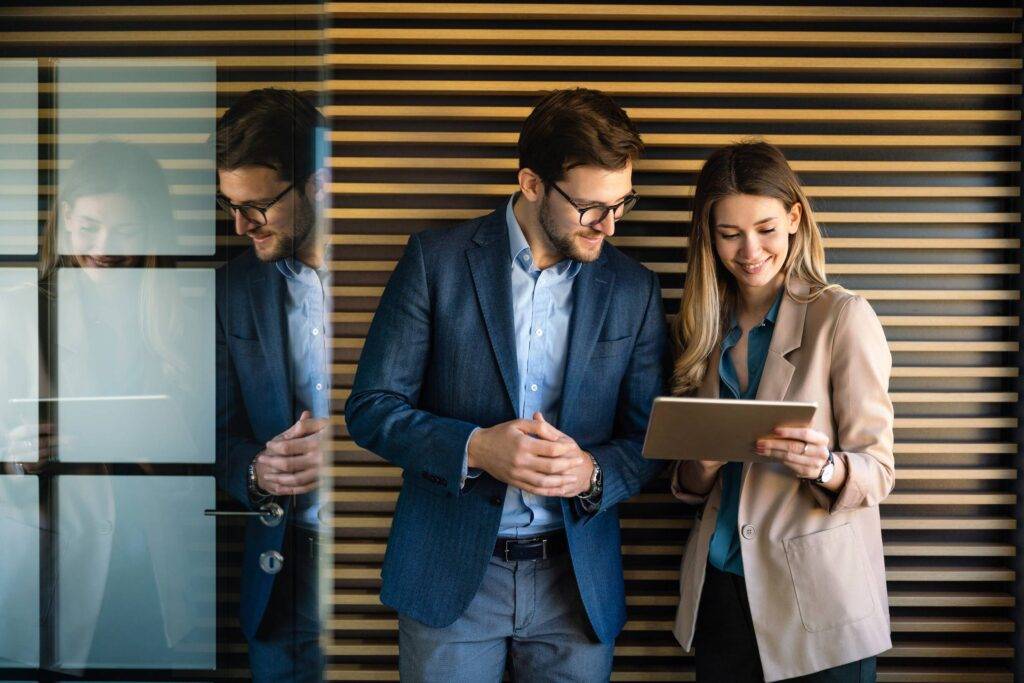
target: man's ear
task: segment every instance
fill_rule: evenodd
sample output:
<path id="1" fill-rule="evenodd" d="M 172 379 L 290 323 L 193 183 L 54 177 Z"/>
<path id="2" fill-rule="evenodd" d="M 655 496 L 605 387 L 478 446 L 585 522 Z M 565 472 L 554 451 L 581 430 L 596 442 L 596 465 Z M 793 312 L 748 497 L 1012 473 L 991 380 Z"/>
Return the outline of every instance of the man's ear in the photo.
<path id="1" fill-rule="evenodd" d="M 531 202 L 537 202 L 544 195 L 545 189 L 544 182 L 535 172 L 528 168 L 522 168 L 518 174 L 518 179 L 520 191 L 527 201 Z"/>
<path id="2" fill-rule="evenodd" d="M 307 179 L 304 190 L 305 196 L 313 200 L 319 205 L 325 204 L 330 178 L 330 173 L 329 169 L 323 167 L 318 169 Z"/>

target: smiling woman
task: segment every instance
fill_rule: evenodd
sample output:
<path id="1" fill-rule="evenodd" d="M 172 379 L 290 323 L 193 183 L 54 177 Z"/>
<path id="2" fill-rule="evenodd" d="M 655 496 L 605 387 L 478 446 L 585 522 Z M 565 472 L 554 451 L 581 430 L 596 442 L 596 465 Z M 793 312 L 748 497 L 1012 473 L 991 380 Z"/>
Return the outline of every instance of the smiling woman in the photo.
<path id="1" fill-rule="evenodd" d="M 820 407 L 808 428 L 777 428 L 751 446 L 766 459 L 744 467 L 741 462 L 680 461 L 672 474 L 672 491 L 682 501 L 705 506 L 684 553 L 675 635 L 687 650 L 694 646 L 697 680 L 759 681 L 808 676 L 807 681 L 874 681 L 875 656 L 892 646 L 878 504 L 890 493 L 894 482 L 893 409 L 887 391 L 892 359 L 880 323 L 865 300 L 825 281 L 823 241 L 805 195 L 781 151 L 765 142 L 750 142 L 719 149 L 705 162 L 696 184 L 686 285 L 674 327 L 677 355 L 674 382 L 675 393 L 732 399 L 815 402 Z"/>

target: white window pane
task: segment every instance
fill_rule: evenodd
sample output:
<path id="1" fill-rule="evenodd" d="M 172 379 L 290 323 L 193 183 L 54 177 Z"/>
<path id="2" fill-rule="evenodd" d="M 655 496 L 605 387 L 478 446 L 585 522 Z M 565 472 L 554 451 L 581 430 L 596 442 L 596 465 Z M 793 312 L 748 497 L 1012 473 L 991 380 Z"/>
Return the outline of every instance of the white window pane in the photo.
<path id="1" fill-rule="evenodd" d="M 38 70 L 36 60 L 0 60 L 0 110 L 5 114 L 0 119 L 0 185 L 5 191 L 0 194 L 0 254 L 36 255 L 38 248 Z"/>
<path id="2" fill-rule="evenodd" d="M 142 668 L 213 669 L 216 662 L 215 519 L 203 516 L 203 509 L 215 507 L 215 485 L 212 477 L 76 476 L 60 476 L 58 485 L 60 547 L 58 561 L 58 618 L 57 659 L 62 668 Z"/>
<path id="3" fill-rule="evenodd" d="M 61 460 L 69 462 L 128 462 L 209 463 L 214 461 L 215 391 L 214 271 L 203 269 L 66 268 L 58 272 L 58 321 L 57 326 L 58 414 L 61 436 Z"/>
<path id="4" fill-rule="evenodd" d="M 0 461 L 36 461 L 38 457 L 38 406 L 39 388 L 38 295 L 36 270 L 32 268 L 0 268 L 0 318 L 4 330 L 0 337 Z"/>
<path id="5" fill-rule="evenodd" d="M 133 256 L 148 255 L 209 255 L 215 252 L 215 175 L 212 139 L 216 118 L 216 67 L 211 60 L 105 59 L 60 59 L 56 70 L 58 187 L 60 219 L 55 227 L 60 254 L 70 255 Z"/>
<path id="6" fill-rule="evenodd" d="M 0 667 L 34 667 L 39 665 L 39 634 L 41 613 L 39 595 L 40 578 L 39 573 L 40 535 L 48 532 L 40 529 L 38 502 L 38 482 L 35 476 L 0 476 L 0 538 L 6 548 L 16 550 L 4 554 L 4 558 L 0 565 L 0 659 Z"/>

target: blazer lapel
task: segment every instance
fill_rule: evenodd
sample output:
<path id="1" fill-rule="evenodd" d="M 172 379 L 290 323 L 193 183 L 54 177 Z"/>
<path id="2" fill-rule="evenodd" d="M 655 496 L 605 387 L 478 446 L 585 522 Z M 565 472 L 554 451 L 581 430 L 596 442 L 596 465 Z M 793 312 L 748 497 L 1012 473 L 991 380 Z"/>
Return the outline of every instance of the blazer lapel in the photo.
<path id="1" fill-rule="evenodd" d="M 466 251 L 475 290 L 489 339 L 504 382 L 513 413 L 517 413 L 518 376 L 511 288 L 511 260 L 503 207 L 486 218 L 473 238 L 477 246 Z"/>
<path id="2" fill-rule="evenodd" d="M 807 304 L 798 302 L 787 295 L 783 295 L 780 305 L 778 316 L 756 396 L 756 400 L 780 401 L 784 399 L 795 369 L 785 356 L 801 346 Z M 807 284 L 795 279 L 790 286 L 790 291 L 797 296 L 804 297 L 809 291 Z"/>
<path id="3" fill-rule="evenodd" d="M 784 294 L 781 301 L 778 316 L 756 396 L 756 400 L 775 401 L 784 400 L 796 367 L 784 356 L 800 347 L 803 334 L 807 304 L 799 302 Z M 809 293 L 809 285 L 799 280 L 793 280 L 789 285 L 789 291 L 797 296 L 804 297 Z M 752 463 L 744 463 L 742 478 L 744 485 Z"/>
<path id="4" fill-rule="evenodd" d="M 571 415 L 571 409 L 576 403 L 575 398 L 589 363 L 591 354 L 597 341 L 610 305 L 612 287 L 615 279 L 615 274 L 607 265 L 606 255 L 603 251 L 598 260 L 590 264 L 584 264 L 575 278 L 573 297 L 573 310 L 570 323 L 567 359 L 558 425 L 564 431 Z"/>
<path id="5" fill-rule="evenodd" d="M 266 363 L 267 379 L 272 389 L 267 400 L 274 401 L 279 412 L 285 419 L 285 426 L 289 426 L 296 416 L 291 414 L 292 396 L 285 333 L 287 326 L 284 277 L 276 270 L 276 265 L 272 263 L 262 263 L 257 265 L 256 273 L 250 280 L 250 299 L 257 332 Z"/>
<path id="6" fill-rule="evenodd" d="M 721 344 L 717 344 L 711 354 L 705 376 L 695 395 L 696 398 L 702 398 L 715 399 L 719 398 L 719 385 L 720 381 L 719 372 L 719 367 L 721 356 Z"/>

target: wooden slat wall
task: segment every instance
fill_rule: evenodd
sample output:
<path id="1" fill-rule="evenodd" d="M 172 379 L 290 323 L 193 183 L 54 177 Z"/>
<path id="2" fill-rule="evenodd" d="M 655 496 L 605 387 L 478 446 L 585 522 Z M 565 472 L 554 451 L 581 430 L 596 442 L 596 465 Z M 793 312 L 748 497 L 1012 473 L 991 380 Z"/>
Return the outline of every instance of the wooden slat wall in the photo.
<path id="1" fill-rule="evenodd" d="M 542 91 L 581 84 L 611 92 L 637 121 L 650 148 L 634 179 L 643 200 L 612 241 L 661 275 L 668 312 L 677 310 L 684 274 L 687 224 L 696 170 L 713 147 L 745 137 L 762 136 L 782 147 L 803 179 L 826 233 L 830 277 L 868 297 L 883 321 L 895 361 L 891 392 L 896 408 L 898 485 L 882 509 L 895 647 L 880 660 L 879 681 L 1011 681 L 1014 659 L 1016 421 L 1020 227 L 1021 9 L 1011 2 L 905 3 L 898 7 L 851 5 L 613 4 L 385 3 L 331 3 L 325 88 L 333 131 L 336 399 L 345 400 L 374 308 L 410 233 L 483 214 L 503 202 L 513 190 L 517 129 Z M 396 680 L 396 617 L 378 603 L 380 567 L 401 471 L 343 438 L 337 443 L 335 504 L 338 518 L 331 679 L 349 681 Z M 630 622 L 617 645 L 614 681 L 693 681 L 692 664 L 668 633 L 676 600 L 678 560 L 694 512 L 672 502 L 662 481 L 622 508 Z"/>
<path id="2" fill-rule="evenodd" d="M 37 193 L 40 223 L 50 208 L 55 188 L 55 171 L 67 161 L 57 162 L 56 120 L 70 112 L 57 110 L 54 60 L 72 58 L 131 58 L 140 75 L 127 86 L 115 83 L 94 85 L 92 93 L 111 92 L 109 106 L 93 104 L 74 113 L 80 120 L 125 121 L 125 130 L 136 131 L 132 139 L 155 151 L 171 187 L 179 217 L 208 221 L 214 210 L 212 150 L 203 147 L 212 112 L 207 108 L 168 108 L 163 93 L 215 89 L 217 117 L 245 91 L 268 85 L 320 91 L 322 82 L 323 6 L 319 3 L 185 3 L 154 5 L 123 2 L 79 3 L 57 0 L 38 2 L 5 2 L 0 9 L 0 58 L 36 59 L 39 65 L 39 187 L 0 188 L 0 192 Z M 136 670 L 128 671 L 100 670 L 77 673 L 82 680 L 251 680 L 245 645 L 237 618 L 239 569 L 243 542 L 240 523 L 218 522 L 218 590 L 217 669 L 212 671 Z M 214 268 L 245 247 L 224 222 L 219 224 L 216 255 L 178 258 L 180 265 Z M 175 82 L 167 78 L 168 67 L 183 58 L 210 61 L 216 64 L 216 83 Z M 45 671 L 14 674 L 0 670 L 0 678 L 59 680 L 59 675 Z M 36 266 L 37 257 L 0 257 L 0 267 Z M 130 90 L 138 105 L 116 94 Z M 140 120 L 151 124 L 144 129 L 161 132 L 141 133 Z M 60 142 L 85 142 L 65 135 Z M 231 507 L 225 497 L 217 507 Z M 182 514 L 202 514 L 202 510 L 188 510 Z M 176 128 L 166 122 L 181 122 Z"/>

